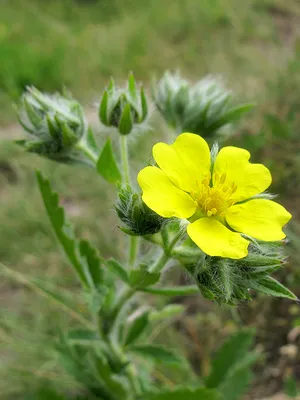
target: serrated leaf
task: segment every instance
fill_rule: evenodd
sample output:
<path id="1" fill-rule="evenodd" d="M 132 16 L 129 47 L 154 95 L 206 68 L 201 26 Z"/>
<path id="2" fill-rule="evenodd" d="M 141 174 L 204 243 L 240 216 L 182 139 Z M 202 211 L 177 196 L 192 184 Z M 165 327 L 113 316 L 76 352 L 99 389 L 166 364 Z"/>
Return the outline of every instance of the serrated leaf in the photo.
<path id="1" fill-rule="evenodd" d="M 152 273 L 143 268 L 132 270 L 129 273 L 129 283 L 131 287 L 137 288 L 141 290 L 148 286 L 152 285 L 158 282 L 160 278 L 160 273 Z"/>
<path id="2" fill-rule="evenodd" d="M 100 175 L 109 182 L 112 183 L 116 183 L 120 181 L 121 181 L 122 177 L 116 161 L 115 158 L 110 139 L 108 139 L 101 153 L 97 162 L 97 170 Z"/>
<path id="3" fill-rule="evenodd" d="M 172 390 L 156 392 L 157 393 L 148 393 L 142 394 L 144 395 L 138 399 L 140 400 L 220 400 L 222 399 L 221 395 L 217 391 L 203 387 L 193 388 L 183 387 L 179 387 L 181 388 L 176 388 Z"/>
<path id="4" fill-rule="evenodd" d="M 149 358 L 157 363 L 170 364 L 176 365 L 181 364 L 182 366 L 183 361 L 182 357 L 178 356 L 175 352 L 158 345 L 135 345 L 129 347 L 128 350 L 137 354 L 145 358 Z"/>
<path id="5" fill-rule="evenodd" d="M 218 351 L 215 356 L 212 362 L 212 367 L 210 375 L 206 379 L 206 387 L 216 388 L 224 382 L 225 382 L 226 378 L 230 373 L 231 369 L 235 367 L 239 363 L 240 363 L 247 354 L 248 351 L 254 340 L 254 336 L 252 331 L 246 330 L 248 331 L 241 331 L 231 336 L 222 346 Z"/>
<path id="6" fill-rule="evenodd" d="M 250 288 L 258 291 L 265 294 L 277 297 L 287 298 L 293 300 L 297 300 L 297 297 L 287 288 L 279 282 L 273 278 L 268 276 L 255 281 L 252 280 L 248 281 L 248 287 Z"/>
<path id="7" fill-rule="evenodd" d="M 125 268 L 119 263 L 115 260 L 114 259 L 111 259 L 107 260 L 106 264 L 110 271 L 119 277 L 123 282 L 128 283 L 129 281 L 128 273 L 127 272 Z"/>
<path id="8" fill-rule="evenodd" d="M 127 331 L 124 345 L 126 346 L 130 345 L 136 341 L 145 330 L 149 324 L 149 311 L 145 311 L 140 315 L 135 318 L 130 324 Z"/>
<path id="9" fill-rule="evenodd" d="M 86 240 L 81 240 L 79 243 L 79 251 L 82 259 L 86 261 L 86 265 L 89 271 L 89 275 L 93 278 L 92 279 L 94 286 L 98 286 L 99 285 L 103 282 L 103 271 L 101 267 L 101 261 L 99 256 L 97 253 L 96 249 L 92 247 L 90 243 Z"/>
<path id="10" fill-rule="evenodd" d="M 124 108 L 121 116 L 118 128 L 120 133 L 123 135 L 128 135 L 131 131 L 133 127 L 133 121 L 131 113 L 131 105 L 128 103 L 127 103 Z"/>
<path id="11" fill-rule="evenodd" d="M 101 122 L 105 125 L 107 125 L 109 124 L 108 119 L 108 94 L 107 90 L 105 90 L 102 96 L 102 97 L 99 109 L 99 118 Z"/>
<path id="12" fill-rule="evenodd" d="M 89 286 L 89 282 L 78 254 L 77 244 L 70 224 L 65 218 L 64 208 L 59 205 L 59 198 L 57 193 L 52 191 L 49 180 L 43 177 L 41 172 L 37 171 L 36 174 L 40 190 L 44 203 L 47 212 L 54 231 L 68 258 L 78 275 L 82 283 L 87 287 Z"/>
<path id="13" fill-rule="evenodd" d="M 199 290 L 198 286 L 194 285 L 189 285 L 191 286 L 184 286 L 164 287 L 149 287 L 142 289 L 142 291 L 156 295 L 169 296 L 183 296 L 195 294 L 199 294 Z"/>

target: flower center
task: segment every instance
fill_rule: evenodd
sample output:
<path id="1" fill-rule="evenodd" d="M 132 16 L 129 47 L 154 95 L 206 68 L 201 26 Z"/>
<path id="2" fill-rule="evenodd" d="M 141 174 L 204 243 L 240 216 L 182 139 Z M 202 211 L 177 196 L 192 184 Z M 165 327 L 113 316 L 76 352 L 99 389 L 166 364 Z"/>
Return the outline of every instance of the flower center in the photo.
<path id="1" fill-rule="evenodd" d="M 226 173 L 224 173 L 220 176 L 218 173 L 214 173 L 212 182 L 213 184 L 211 186 L 211 175 L 209 172 L 202 181 L 197 181 L 198 190 L 191 192 L 191 196 L 197 201 L 199 207 L 203 213 L 209 217 L 212 216 L 221 216 L 225 214 L 226 209 L 232 206 L 234 202 L 231 197 L 238 187 L 233 183 L 229 184 L 226 181 Z"/>

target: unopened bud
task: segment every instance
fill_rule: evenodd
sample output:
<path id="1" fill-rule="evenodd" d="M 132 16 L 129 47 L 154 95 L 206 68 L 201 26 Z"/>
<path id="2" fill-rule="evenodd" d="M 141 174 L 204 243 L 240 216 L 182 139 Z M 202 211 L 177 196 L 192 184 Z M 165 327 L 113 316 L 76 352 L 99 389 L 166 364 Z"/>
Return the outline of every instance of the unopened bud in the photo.
<path id="1" fill-rule="evenodd" d="M 134 193 L 128 185 L 119 190 L 117 203 L 115 204 L 115 208 L 120 219 L 125 225 L 120 229 L 131 235 L 135 235 L 140 236 L 154 234 L 158 232 L 162 229 L 166 219 L 153 212 L 143 201 L 139 193 Z"/>
<path id="2" fill-rule="evenodd" d="M 28 152 L 34 152 L 55 160 L 65 162 L 71 161 L 72 157 L 70 153 L 75 144 L 78 143 L 85 134 L 87 129 L 87 123 L 85 119 L 83 111 L 79 103 L 74 100 L 67 99 L 58 94 L 51 95 L 41 92 L 33 87 L 28 89 L 22 96 L 18 113 L 20 122 L 22 126 L 29 135 L 28 140 L 18 141 L 17 143 L 22 144 Z"/>
<path id="3" fill-rule="evenodd" d="M 103 93 L 99 109 L 99 116 L 100 120 L 104 125 L 117 127 L 121 135 L 128 135 L 137 124 L 142 124 L 146 119 L 148 115 L 148 104 L 143 87 L 138 88 L 135 81 L 134 76 L 130 73 L 127 86 L 125 89 L 116 88 L 113 80 L 111 79 L 110 83 Z"/>
<path id="4" fill-rule="evenodd" d="M 221 303 L 234 304 L 242 300 L 251 300 L 251 295 L 250 290 L 255 290 L 270 295 L 295 299 L 295 296 L 285 287 L 269 276 L 275 271 L 283 267 L 284 257 L 282 250 L 282 246 L 277 243 L 251 243 L 248 250 L 249 252 L 245 258 L 235 260 L 219 257 L 212 257 L 203 254 L 198 263 L 190 264 L 186 264 L 186 267 L 196 282 L 203 296 Z"/>
<path id="5" fill-rule="evenodd" d="M 176 130 L 177 133 L 190 132 L 206 137 L 210 137 L 216 134 L 218 131 L 239 118 L 246 112 L 250 110 L 253 106 L 249 104 L 243 105 L 236 107 L 232 107 L 232 96 L 231 92 L 225 89 L 220 79 L 209 76 L 204 78 L 193 84 L 181 78 L 179 74 L 173 74 L 166 72 L 158 83 L 154 86 L 153 93 L 154 101 L 158 109 L 169 125 Z"/>

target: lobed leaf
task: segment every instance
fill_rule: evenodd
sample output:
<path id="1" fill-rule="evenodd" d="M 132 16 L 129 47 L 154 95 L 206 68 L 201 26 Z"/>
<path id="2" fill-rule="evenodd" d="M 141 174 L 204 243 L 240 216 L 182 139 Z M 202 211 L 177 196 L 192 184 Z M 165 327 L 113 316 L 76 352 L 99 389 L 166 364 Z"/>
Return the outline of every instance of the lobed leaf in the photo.
<path id="1" fill-rule="evenodd" d="M 78 242 L 75 237 L 70 223 L 66 219 L 63 207 L 59 205 L 59 197 L 57 193 L 52 190 L 49 180 L 44 177 L 40 171 L 37 171 L 36 174 L 40 190 L 47 213 L 57 238 L 62 246 L 67 257 L 71 263 L 84 287 L 92 288 L 102 282 L 101 262 L 96 250 L 86 241 L 82 241 Z"/>

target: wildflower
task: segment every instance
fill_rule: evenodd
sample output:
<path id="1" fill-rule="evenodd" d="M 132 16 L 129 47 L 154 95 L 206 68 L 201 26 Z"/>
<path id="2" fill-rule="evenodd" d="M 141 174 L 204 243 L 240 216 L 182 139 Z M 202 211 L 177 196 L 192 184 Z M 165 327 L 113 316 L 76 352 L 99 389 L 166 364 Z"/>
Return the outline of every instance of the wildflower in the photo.
<path id="1" fill-rule="evenodd" d="M 184 133 L 179 135 L 173 144 L 159 143 L 153 147 L 153 156 L 158 166 L 149 166 L 140 171 L 138 178 L 138 182 L 143 192 L 142 197 L 147 206 L 161 216 L 166 218 L 173 217 L 188 220 L 187 232 L 190 237 L 203 252 L 211 256 L 217 256 L 235 259 L 244 258 L 248 253 L 248 246 L 252 237 L 263 241 L 279 241 L 285 237 L 282 227 L 290 220 L 291 215 L 284 207 L 273 201 L 256 195 L 263 193 L 270 185 L 272 180 L 270 172 L 263 164 L 254 164 L 249 162 L 250 154 L 247 150 L 231 146 L 222 148 L 212 162 L 208 145 L 202 137 L 191 133 Z"/>

